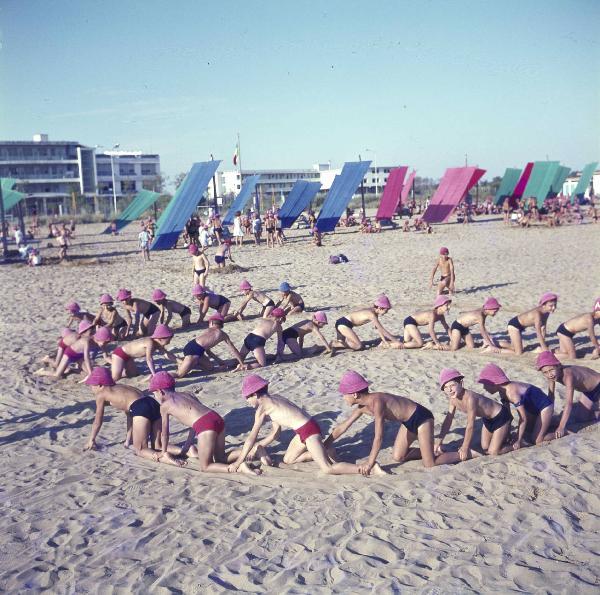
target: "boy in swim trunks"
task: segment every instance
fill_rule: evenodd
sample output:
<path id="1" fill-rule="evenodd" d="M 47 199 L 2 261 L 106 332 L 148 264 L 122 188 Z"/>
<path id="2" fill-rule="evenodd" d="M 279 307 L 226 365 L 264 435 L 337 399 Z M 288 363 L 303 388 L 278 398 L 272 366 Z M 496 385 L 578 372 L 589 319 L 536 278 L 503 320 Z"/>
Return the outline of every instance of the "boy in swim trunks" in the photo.
<path id="1" fill-rule="evenodd" d="M 169 439 L 170 439 L 169 420 L 171 416 L 190 429 L 189 435 L 181 450 L 182 455 L 186 454 L 195 440 L 197 444 L 200 471 L 207 472 L 227 473 L 232 471 L 227 464 L 227 457 L 225 453 L 225 422 L 217 413 L 198 401 L 193 394 L 175 391 L 175 379 L 166 372 L 159 372 L 151 378 L 149 388 L 160 404 L 160 409 L 162 428 L 161 436 L 162 448 L 160 459 L 168 455 Z M 254 476 L 260 474 L 242 461 L 235 470 L 248 475 Z"/>
<path id="2" fill-rule="evenodd" d="M 85 320 L 90 322 L 94 322 L 94 315 L 86 311 L 81 310 L 79 304 L 75 302 L 71 302 L 64 307 L 69 313 L 69 318 L 65 326 L 70 329 L 73 323 L 78 323 Z"/>
<path id="3" fill-rule="evenodd" d="M 341 462 L 331 462 L 321 439 L 321 431 L 316 421 L 303 410 L 288 400 L 280 396 L 270 395 L 268 391 L 268 381 L 257 375 L 252 374 L 244 378 L 242 384 L 242 395 L 246 400 L 249 406 L 256 410 L 253 427 L 242 448 L 237 460 L 229 465 L 230 471 L 236 471 L 252 451 L 257 441 L 260 430 L 269 417 L 274 429 L 274 434 L 278 435 L 281 428 L 291 428 L 297 434 L 290 443 L 283 458 L 284 464 L 292 464 L 314 459 L 322 472 L 334 475 L 360 473 L 360 468 L 353 464 Z M 376 463 L 372 469 L 374 475 L 384 473 Z"/>
<path id="4" fill-rule="evenodd" d="M 153 300 L 159 308 L 160 312 L 158 322 L 162 324 L 169 325 L 174 312 L 181 317 L 181 329 L 187 328 L 190 325 L 191 309 L 187 306 L 176 301 L 167 298 L 167 294 L 160 289 L 155 289 L 152 294 L 152 298 Z"/>
<path id="5" fill-rule="evenodd" d="M 375 433 L 368 462 L 360 467 L 360 473 L 368 476 L 375 463 L 382 444 L 385 421 L 397 421 L 401 423 L 393 448 L 392 457 L 397 462 L 405 462 L 409 460 L 420 459 L 425 467 L 460 462 L 457 453 L 443 453 L 438 457 L 434 457 L 434 415 L 426 408 L 408 398 L 384 392 L 369 392 L 369 384 L 364 377 L 354 371 L 348 371 L 342 375 L 338 389 L 347 404 L 351 407 L 357 407 L 347 419 L 334 427 L 329 436 L 324 442 L 324 446 L 328 446 L 341 436 L 363 415 L 375 418 Z M 409 447 L 417 439 L 420 447 L 412 449 Z"/>
<path id="6" fill-rule="evenodd" d="M 331 344 L 336 350 L 343 349 L 350 349 L 356 351 L 364 350 L 364 345 L 354 330 L 355 327 L 364 325 L 371 322 L 379 334 L 382 342 L 382 346 L 402 346 L 393 335 L 382 326 L 379 317 L 386 314 L 392 307 L 388 298 L 384 295 L 380 295 L 374 302 L 372 307 L 354 311 L 346 317 L 342 317 L 336 320 L 335 325 L 337 337 Z"/>
<path id="7" fill-rule="evenodd" d="M 126 337 L 127 323 L 119 314 L 114 305 L 114 300 L 112 296 L 106 293 L 101 295 L 100 300 L 100 309 L 93 321 L 94 326 L 102 325 L 110 329 L 114 338 L 121 340 Z"/>
<path id="8" fill-rule="evenodd" d="M 547 292 L 542 295 L 536 307 L 518 315 L 509 320 L 507 328 L 510 340 L 510 342 L 500 341 L 498 343 L 501 348 L 503 353 L 513 353 L 520 356 L 524 351 L 523 346 L 522 332 L 529 327 L 534 327 L 540 346 L 533 351 L 546 351 L 549 349 L 545 341 L 546 333 L 547 320 L 550 314 L 555 311 L 557 305 L 558 295 L 551 292 Z"/>
<path id="9" fill-rule="evenodd" d="M 261 317 L 268 318 L 271 312 L 275 307 L 275 303 L 265 292 L 254 290 L 251 285 L 247 280 L 243 280 L 240 285 L 240 289 L 245 296 L 241 304 L 232 316 L 233 319 L 243 320 L 243 313 L 246 307 L 251 300 L 258 302 L 262 306 Z"/>
<path id="10" fill-rule="evenodd" d="M 277 334 L 278 346 L 282 341 L 282 324 L 286 319 L 284 311 L 280 308 L 276 308 L 271 311 L 270 317 L 266 319 L 261 319 L 251 333 L 246 336 L 242 347 L 239 351 L 242 362 L 244 362 L 248 353 L 253 352 L 256 359 L 255 363 L 249 365 L 248 369 L 263 367 L 267 365 L 265 349 L 266 342 L 273 334 Z M 237 371 L 242 369 L 241 364 L 235 369 Z"/>
<path id="11" fill-rule="evenodd" d="M 311 319 L 304 320 L 293 325 L 282 331 L 281 338 L 281 342 L 278 344 L 276 362 L 280 360 L 287 345 L 295 356 L 299 357 L 303 357 L 303 346 L 304 338 L 309 334 L 314 333 L 323 345 L 326 353 L 333 354 L 333 350 L 330 345 L 324 337 L 321 330 L 328 322 L 325 312 L 318 311 L 314 313 Z"/>
<path id="12" fill-rule="evenodd" d="M 235 262 L 232 257 L 231 248 L 232 243 L 230 239 L 226 239 L 217 247 L 215 257 L 215 262 L 218 269 L 225 268 L 227 257 L 233 263 Z"/>
<path id="13" fill-rule="evenodd" d="M 206 281 L 209 271 L 210 265 L 207 256 L 206 256 L 204 247 L 199 248 L 194 243 L 188 247 L 188 253 L 192 256 L 193 270 L 193 283 L 194 285 L 198 284 L 202 286 L 206 286 Z"/>
<path id="14" fill-rule="evenodd" d="M 422 348 L 422 347 L 440 350 L 448 350 L 448 345 L 440 342 L 435 331 L 435 324 L 439 321 L 449 336 L 449 327 L 445 319 L 445 315 L 449 310 L 452 301 L 450 297 L 446 295 L 438 295 L 435 300 L 432 309 L 418 312 L 405 318 L 403 322 L 404 327 L 403 346 L 406 349 Z M 431 340 L 425 344 L 418 326 L 427 326 Z"/>
<path id="15" fill-rule="evenodd" d="M 204 319 L 209 309 L 210 308 L 214 309 L 224 317 L 226 321 L 236 320 L 236 317 L 228 314 L 231 303 L 229 299 L 224 296 L 210 292 L 207 288 L 201 285 L 196 285 L 193 287 L 192 294 L 194 299 L 199 307 L 199 317 L 196 324 L 200 324 Z"/>
<path id="16" fill-rule="evenodd" d="M 305 305 L 303 299 L 298 293 L 293 291 L 289 283 L 285 282 L 280 284 L 279 290 L 281 293 L 281 299 L 276 303 L 276 307 L 281 307 L 286 313 L 286 315 L 293 314 L 297 314 L 303 312 L 305 309 Z"/>
<path id="17" fill-rule="evenodd" d="M 508 408 L 495 401 L 473 391 L 465 389 L 463 385 L 463 375 L 456 369 L 445 368 L 441 370 L 439 382 L 440 388 L 449 399 L 449 409 L 442 425 L 434 451 L 436 455 L 441 454 L 443 441 L 451 427 L 454 416 L 457 409 L 467 414 L 467 424 L 462 445 L 458 451 L 461 462 L 481 454 L 471 448 L 476 417 L 482 417 L 483 427 L 481 431 L 481 449 L 489 455 L 499 455 L 511 451 L 512 446 L 502 446 L 509 434 L 512 416 Z"/>
<path id="18" fill-rule="evenodd" d="M 483 347 L 495 353 L 499 353 L 500 351 L 489 334 L 485 326 L 485 321 L 488 316 L 494 317 L 501 307 L 500 303 L 493 297 L 487 299 L 481 308 L 465 312 L 460 314 L 456 321 L 452 323 L 449 334 L 450 338 L 450 350 L 455 351 L 460 348 L 463 341 L 467 349 L 472 349 L 476 346 L 474 339 L 470 332 L 470 327 L 480 325 L 481 333 L 483 340 Z"/>
<path id="19" fill-rule="evenodd" d="M 519 415 L 518 435 L 513 445 L 514 450 L 520 449 L 528 426 L 532 429 L 532 443 L 539 445 L 546 441 L 552 440 L 556 435 L 547 433 L 551 423 L 554 410 L 554 401 L 538 387 L 524 382 L 511 381 L 500 367 L 490 362 L 481 371 L 477 381 L 482 384 L 485 390 L 491 394 L 499 394 L 502 402 L 515 408 Z"/>
<path id="20" fill-rule="evenodd" d="M 224 317 L 217 312 L 209 318 L 209 328 L 201 333 L 197 338 L 193 339 L 186 344 L 183 350 L 184 357 L 180 362 L 177 370 L 176 377 L 182 378 L 193 369 L 200 368 L 206 371 L 213 371 L 219 369 L 212 364 L 208 356 L 214 359 L 221 369 L 226 369 L 225 363 L 210 350 L 221 342 L 225 343 L 239 364 L 239 369 L 246 369 L 240 354 L 232 342 L 227 333 L 223 332 Z"/>
<path id="21" fill-rule="evenodd" d="M 126 329 L 125 336 L 129 336 L 130 331 L 137 336 L 147 336 L 152 334 L 158 322 L 160 311 L 156 305 L 140 298 L 133 298 L 131 292 L 127 289 L 120 289 L 117 294 L 117 299 L 125 309 L 124 316 L 127 325 Z M 132 313 L 135 317 L 132 319 Z"/>
<path id="22" fill-rule="evenodd" d="M 555 351 L 555 355 L 559 358 L 577 359 L 577 355 L 573 339 L 576 333 L 587 331 L 591 342 L 594 347 L 591 355 L 591 359 L 598 359 L 600 356 L 600 346 L 593 327 L 600 322 L 600 297 L 595 302 L 592 313 L 584 313 L 574 317 L 559 325 L 556 332 L 559 340 L 559 350 Z"/>
<path id="23" fill-rule="evenodd" d="M 446 247 L 442 247 L 439 252 L 440 255 L 431 273 L 430 286 L 434 288 L 434 280 L 437 269 L 440 268 L 440 278 L 437 285 L 437 294 L 440 295 L 447 292 L 454 295 L 455 285 L 455 273 L 453 260 L 449 255 L 449 249 Z"/>
<path id="24" fill-rule="evenodd" d="M 144 337 L 130 342 L 118 347 L 113 351 L 111 361 L 111 371 L 113 379 L 117 381 L 124 375 L 127 377 L 132 377 L 140 374 L 134 360 L 137 358 L 145 357 L 151 375 L 156 373 L 153 357 L 154 351 L 160 351 L 172 362 L 178 363 L 178 358 L 165 348 L 170 342 L 173 336 L 173 331 L 163 324 L 159 324 L 151 337 Z"/>
<path id="25" fill-rule="evenodd" d="M 556 437 L 559 438 L 565 435 L 567 426 L 570 421 L 577 423 L 592 421 L 598 421 L 600 417 L 600 374 L 590 368 L 576 365 L 564 366 L 551 351 L 546 351 L 539 354 L 536 360 L 536 367 L 547 379 L 550 399 L 556 400 L 556 383 L 562 384 L 565 388 L 565 406 L 556 431 Z M 577 404 L 573 403 L 575 391 L 579 391 L 581 395 Z"/>

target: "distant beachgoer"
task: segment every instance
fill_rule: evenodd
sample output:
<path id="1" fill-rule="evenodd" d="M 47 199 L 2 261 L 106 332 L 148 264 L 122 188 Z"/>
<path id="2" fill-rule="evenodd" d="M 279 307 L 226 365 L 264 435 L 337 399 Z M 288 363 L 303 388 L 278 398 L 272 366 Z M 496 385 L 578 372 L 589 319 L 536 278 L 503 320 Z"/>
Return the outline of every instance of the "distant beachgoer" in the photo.
<path id="1" fill-rule="evenodd" d="M 230 239 L 224 239 L 217 249 L 214 257 L 217 268 L 224 268 L 226 264 L 227 257 L 232 263 L 235 262 L 232 257 L 231 248 L 231 243 L 232 243 Z"/>
<path id="2" fill-rule="evenodd" d="M 547 320 L 550 314 L 555 311 L 557 305 L 558 297 L 555 293 L 547 292 L 542 295 L 536 307 L 518 315 L 509 320 L 507 326 L 510 342 L 500 341 L 497 344 L 502 348 L 503 352 L 513 353 L 520 356 L 523 352 L 523 344 L 522 333 L 525 329 L 534 326 L 539 344 L 535 351 L 545 351 L 549 349 L 546 343 L 546 332 Z"/>
<path id="3" fill-rule="evenodd" d="M 194 243 L 188 247 L 188 253 L 192 256 L 193 270 L 193 284 L 206 285 L 206 279 L 209 273 L 210 265 L 204 247 L 199 248 Z"/>
<path id="4" fill-rule="evenodd" d="M 348 371 L 342 375 L 338 389 L 347 404 L 352 408 L 356 407 L 348 418 L 334 427 L 324 443 L 326 448 L 340 437 L 363 415 L 374 418 L 374 436 L 368 462 L 360 467 L 362 475 L 369 475 L 375 464 L 383 441 L 384 425 L 386 421 L 397 421 L 401 424 L 393 446 L 392 457 L 397 462 L 405 462 L 410 460 L 421 459 L 424 467 L 432 467 L 436 465 L 455 463 L 461 461 L 457 453 L 443 453 L 436 458 L 434 454 L 434 416 L 428 409 L 406 397 L 383 392 L 369 392 L 369 384 L 363 376 L 354 371 Z M 410 448 L 416 439 L 419 444 L 419 448 Z"/>
<path id="5" fill-rule="evenodd" d="M 190 429 L 187 439 L 181 450 L 181 454 L 185 455 L 196 439 L 199 467 L 202 472 L 210 472 L 227 473 L 235 471 L 254 476 L 260 473 L 250 468 L 244 460 L 240 461 L 234 470 L 227 463 L 227 456 L 225 452 L 225 423 L 220 415 L 200 402 L 193 394 L 175 391 L 175 379 L 166 372 L 159 372 L 150 379 L 149 391 L 153 392 L 160 405 L 160 411 L 162 423 L 162 431 L 161 435 L 162 449 L 157 460 L 162 461 L 168 454 L 170 435 L 169 419 L 171 416 Z"/>
<path id="6" fill-rule="evenodd" d="M 249 302 L 253 300 L 260 304 L 262 308 L 260 317 L 267 318 L 275 307 L 275 303 L 265 292 L 254 290 L 251 284 L 247 280 L 243 280 L 240 284 L 240 289 L 244 294 L 245 297 L 240 305 L 232 316 L 232 317 L 243 321 L 243 313 Z"/>
<path id="7" fill-rule="evenodd" d="M 218 369 L 224 369 L 225 362 L 216 356 L 211 350 L 217 345 L 223 341 L 239 364 L 238 369 L 246 369 L 240 354 L 228 335 L 223 331 L 224 317 L 218 312 L 209 317 L 209 328 L 201 333 L 200 335 L 186 344 L 183 349 L 183 358 L 179 364 L 176 376 L 180 378 L 184 377 L 187 373 L 193 369 L 200 368 L 206 371 L 212 371 Z M 218 368 L 213 365 L 209 358 L 213 359 L 217 362 Z"/>
<path id="8" fill-rule="evenodd" d="M 142 226 L 142 228 L 138 236 L 138 246 L 142 254 L 144 261 L 150 261 L 150 245 L 151 241 L 149 232 L 147 231 L 146 227 Z"/>
<path id="9" fill-rule="evenodd" d="M 135 359 L 145 357 L 148 368 L 152 375 L 156 373 L 154 362 L 154 351 L 160 351 L 171 361 L 178 364 L 178 358 L 165 348 L 170 342 L 173 336 L 173 332 L 170 328 L 163 324 L 159 324 L 154 331 L 153 335 L 149 337 L 144 337 L 134 340 L 116 348 L 112 353 L 111 364 L 111 371 L 113 379 L 117 382 L 122 376 L 131 377 L 138 375 L 139 371 L 135 363 Z"/>
<path id="10" fill-rule="evenodd" d="M 134 298 L 130 290 L 126 289 L 119 289 L 116 298 L 121 304 L 125 310 L 124 314 L 124 318 L 127 324 L 125 336 L 129 336 L 130 332 L 138 336 L 146 336 L 152 334 L 160 316 L 160 310 L 156 305 L 140 298 Z"/>
<path id="11" fill-rule="evenodd" d="M 509 434 L 512 418 L 509 408 L 474 391 L 465 389 L 463 385 L 463 375 L 456 369 L 446 368 L 441 370 L 439 380 L 440 388 L 449 399 L 449 409 L 443 422 L 435 447 L 435 455 L 442 454 L 442 443 L 450 429 L 457 409 L 467 414 L 467 424 L 462 445 L 458 450 L 459 458 L 463 461 L 482 454 L 472 449 L 471 443 L 473 438 L 475 421 L 477 417 L 482 418 L 483 424 L 481 432 L 481 450 L 489 455 L 499 455 L 512 451 L 512 446 L 503 446 Z"/>
<path id="12" fill-rule="evenodd" d="M 95 316 L 89 312 L 81 310 L 80 305 L 76 302 L 70 302 L 65 306 L 65 310 L 69 312 L 69 317 L 65 327 L 70 328 L 74 322 L 78 323 L 84 320 L 94 322 Z"/>
<path id="13" fill-rule="evenodd" d="M 576 359 L 577 355 L 573 339 L 576 334 L 582 332 L 587 331 L 591 342 L 594 347 L 591 355 L 591 359 L 598 359 L 600 356 L 600 346 L 594 330 L 594 326 L 600 323 L 600 296 L 594 303 L 592 312 L 583 313 L 576 316 L 559 325 L 556 332 L 559 340 L 559 349 L 555 351 L 555 355 L 560 358 Z"/>
<path id="14" fill-rule="evenodd" d="M 277 349 L 277 360 L 281 358 L 286 346 L 298 357 L 304 356 L 303 347 L 304 338 L 311 333 L 315 334 L 325 348 L 325 352 L 332 354 L 333 350 L 323 335 L 321 329 L 328 324 L 327 316 L 324 312 L 318 311 L 313 314 L 311 319 L 303 320 L 286 329 L 282 330 L 281 341 Z"/>
<path id="15" fill-rule="evenodd" d="M 240 211 L 236 211 L 235 216 L 233 222 L 233 230 L 232 234 L 236 245 L 242 247 L 243 243 L 244 232 L 242 228 L 242 215 Z"/>
<path id="16" fill-rule="evenodd" d="M 252 219 L 251 223 L 252 227 L 252 232 L 254 236 L 255 245 L 260 245 L 261 241 L 262 227 L 262 223 L 260 218 L 257 214 L 253 212 L 252 215 Z"/>
<path id="17" fill-rule="evenodd" d="M 228 314 L 231 303 L 229 299 L 222 295 L 210 292 L 207 288 L 201 285 L 195 285 L 192 290 L 192 294 L 199 307 L 199 317 L 196 323 L 202 323 L 210 307 L 220 313 L 226 320 L 235 318 Z"/>
<path id="18" fill-rule="evenodd" d="M 285 312 L 280 308 L 274 308 L 268 317 L 260 320 L 255 328 L 245 337 L 242 348 L 239 351 L 242 363 L 251 351 L 257 361 L 253 364 L 249 365 L 248 369 L 263 367 L 267 365 L 265 349 L 266 342 L 272 335 L 276 334 L 278 346 L 282 341 L 282 323 L 286 321 Z M 236 370 L 243 369 L 239 365 Z"/>
<path id="19" fill-rule="evenodd" d="M 463 341 L 468 349 L 472 349 L 476 346 L 474 339 L 470 332 L 470 327 L 479 325 L 483 341 L 483 346 L 494 352 L 498 353 L 501 352 L 489 334 L 485 326 L 486 318 L 489 316 L 494 317 L 500 309 L 501 305 L 495 298 L 491 297 L 486 300 L 481 308 L 461 313 L 455 322 L 453 322 L 450 328 L 450 350 L 454 351 L 460 348 Z"/>
<path id="20" fill-rule="evenodd" d="M 67 230 L 63 227 L 60 232 L 58 236 L 59 252 L 59 262 L 61 262 L 67 258 L 67 253 L 70 243 Z"/>
<path id="21" fill-rule="evenodd" d="M 223 237 L 223 231 L 221 218 L 219 214 L 215 213 L 212 219 L 213 231 L 215 235 L 219 247 L 222 243 Z"/>
<path id="22" fill-rule="evenodd" d="M 280 307 L 288 314 L 295 314 L 303 312 L 305 309 L 305 305 L 303 299 L 297 292 L 293 291 L 289 283 L 287 282 L 281 282 L 279 289 L 281 296 L 280 300 L 276 303 L 276 307 Z"/>
<path id="23" fill-rule="evenodd" d="M 116 236 L 118 235 L 118 231 L 116 219 L 111 222 L 110 229 L 111 227 L 111 234 L 112 236 Z"/>
<path id="24" fill-rule="evenodd" d="M 512 448 L 516 450 L 522 446 L 528 426 L 532 433 L 532 444 L 538 445 L 555 438 L 554 434 L 547 434 L 554 411 L 554 401 L 538 387 L 528 383 L 511 381 L 500 367 L 490 362 L 481 371 L 477 381 L 482 384 L 485 390 L 491 394 L 499 394 L 503 403 L 512 405 L 517 411 L 520 418 L 517 437 Z"/>
<path id="25" fill-rule="evenodd" d="M 167 294 L 160 289 L 155 289 L 152 294 L 152 300 L 156 303 L 160 310 L 160 314 L 158 320 L 159 323 L 169 325 L 172 319 L 173 313 L 178 314 L 181 318 L 181 328 L 187 328 L 190 324 L 191 310 L 189 307 L 174 300 L 167 299 Z"/>
<path id="26" fill-rule="evenodd" d="M 437 285 L 437 294 L 440 295 L 448 291 L 450 294 L 454 294 L 455 288 L 455 271 L 453 259 L 449 255 L 449 249 L 446 247 L 442 247 L 439 252 L 440 255 L 432 271 L 430 283 L 431 287 L 434 287 L 434 280 L 437 269 L 440 268 L 440 278 Z"/>
<path id="27" fill-rule="evenodd" d="M 128 328 L 127 323 L 119 314 L 114 305 L 114 300 L 112 296 L 106 293 L 101 295 L 100 300 L 100 310 L 94 319 L 93 324 L 97 326 L 100 325 L 110 328 L 115 339 L 123 339 L 126 337 Z"/>
<path id="28" fill-rule="evenodd" d="M 565 405 L 556 432 L 556 439 L 565 435 L 569 422 L 577 423 L 600 420 L 600 373 L 590 368 L 577 365 L 564 366 L 551 351 L 544 351 L 537 356 L 536 367 L 547 379 L 550 398 L 555 402 L 556 396 L 556 382 L 565 387 Z M 581 395 L 578 402 L 574 404 L 574 391 L 580 391 Z"/>
<path id="29" fill-rule="evenodd" d="M 379 317 L 386 314 L 392 307 L 388 298 L 384 295 L 380 295 L 374 302 L 372 307 L 356 310 L 347 316 L 343 316 L 337 319 L 335 323 L 337 338 L 331 344 L 336 350 L 343 349 L 350 349 L 357 351 L 361 350 L 365 347 L 361 340 L 353 329 L 358 326 L 372 323 L 379 335 L 383 346 L 393 346 L 398 344 L 397 338 L 384 328 L 380 322 Z"/>
<path id="30" fill-rule="evenodd" d="M 406 317 L 403 322 L 404 328 L 403 345 L 404 349 L 420 348 L 424 347 L 439 350 L 447 350 L 450 346 L 440 342 L 435 331 L 435 325 L 438 321 L 442 325 L 448 335 L 450 335 L 449 327 L 445 319 L 445 315 L 449 310 L 452 301 L 450 297 L 446 295 L 438 295 L 435 300 L 432 309 L 420 311 L 412 315 Z M 431 340 L 425 344 L 418 326 L 427 326 Z"/>
<path id="31" fill-rule="evenodd" d="M 274 430 L 271 434 L 274 440 L 279 435 L 281 428 L 291 428 L 296 434 L 288 446 L 283 458 L 284 464 L 291 464 L 314 460 L 323 473 L 334 475 L 347 474 L 357 474 L 361 472 L 361 468 L 351 463 L 337 462 L 332 463 L 322 441 L 320 427 L 310 415 L 290 401 L 278 395 L 270 395 L 268 389 L 268 381 L 258 375 L 252 374 L 244 378 L 242 384 L 242 394 L 249 406 L 256 410 L 253 427 L 245 441 L 237 460 L 229 465 L 230 472 L 237 471 L 255 447 L 261 427 L 270 418 Z M 372 470 L 374 475 L 384 474 L 382 470 L 376 463 Z"/>

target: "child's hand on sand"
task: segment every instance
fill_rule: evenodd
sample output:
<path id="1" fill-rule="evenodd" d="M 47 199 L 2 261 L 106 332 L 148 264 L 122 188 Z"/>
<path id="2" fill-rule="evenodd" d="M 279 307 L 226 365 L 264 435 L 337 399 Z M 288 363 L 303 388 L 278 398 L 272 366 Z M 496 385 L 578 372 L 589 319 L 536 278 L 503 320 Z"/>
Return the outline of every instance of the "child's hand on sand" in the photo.
<path id="1" fill-rule="evenodd" d="M 91 450 L 96 450 L 98 449 L 97 445 L 94 440 L 89 440 L 84 447 L 84 451 Z"/>

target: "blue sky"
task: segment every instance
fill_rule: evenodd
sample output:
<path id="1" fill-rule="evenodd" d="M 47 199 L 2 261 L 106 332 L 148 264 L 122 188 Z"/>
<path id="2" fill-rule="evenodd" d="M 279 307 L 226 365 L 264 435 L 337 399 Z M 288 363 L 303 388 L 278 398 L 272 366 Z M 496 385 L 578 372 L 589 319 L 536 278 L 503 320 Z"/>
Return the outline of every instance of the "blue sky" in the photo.
<path id="1" fill-rule="evenodd" d="M 356 2 L 352 0 L 323 2 L 259 1 L 222 2 L 138 0 L 1 0 L 0 5 L 0 138 L 4 140 L 30 139 L 35 132 L 46 132 L 54 139 L 76 140 L 89 145 L 113 146 L 160 153 L 163 172 L 172 177 L 213 153 L 229 169 L 238 131 L 240 135 L 244 168 L 309 167 L 320 160 L 340 165 L 346 160 L 377 158 L 378 164 L 405 164 L 417 168 L 419 175 L 440 177 L 446 167 L 464 164 L 465 152 L 470 163 L 487 169 L 486 178 L 503 173 L 505 167 L 522 166 L 528 160 L 551 158 L 577 169 L 600 156 L 600 4 L 597 0 Z"/>

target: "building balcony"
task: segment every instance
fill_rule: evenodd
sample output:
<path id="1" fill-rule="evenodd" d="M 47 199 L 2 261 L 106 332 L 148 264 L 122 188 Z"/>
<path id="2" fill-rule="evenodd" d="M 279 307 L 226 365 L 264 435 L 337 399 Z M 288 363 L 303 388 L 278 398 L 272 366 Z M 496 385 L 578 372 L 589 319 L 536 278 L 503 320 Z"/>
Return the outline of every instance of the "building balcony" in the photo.
<path id="1" fill-rule="evenodd" d="M 68 164 L 77 164 L 79 160 L 75 157 L 66 158 L 62 157 L 13 157 L 15 156 L 6 157 L 0 156 L 0 163 L 7 165 L 14 165 L 23 164 L 27 165 L 36 164 L 56 163 L 57 162 Z"/>

